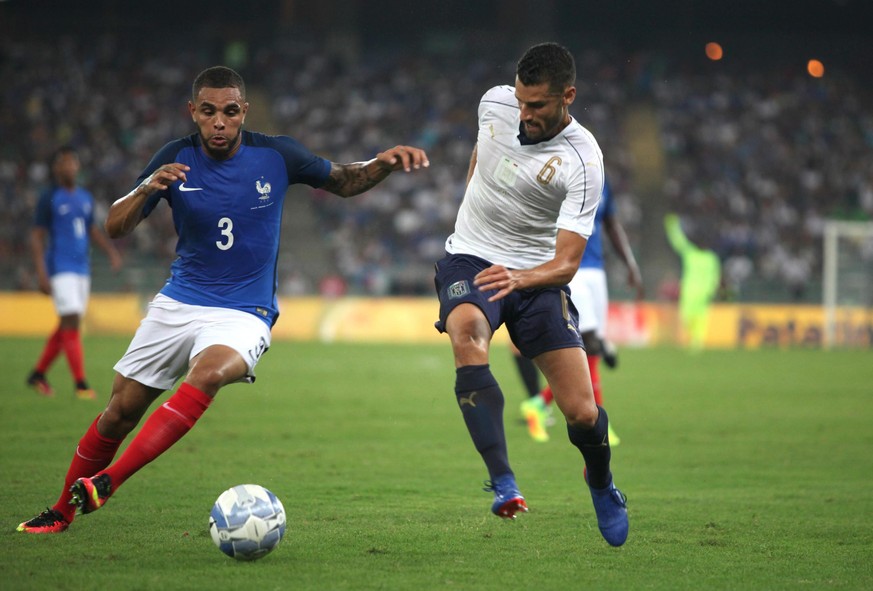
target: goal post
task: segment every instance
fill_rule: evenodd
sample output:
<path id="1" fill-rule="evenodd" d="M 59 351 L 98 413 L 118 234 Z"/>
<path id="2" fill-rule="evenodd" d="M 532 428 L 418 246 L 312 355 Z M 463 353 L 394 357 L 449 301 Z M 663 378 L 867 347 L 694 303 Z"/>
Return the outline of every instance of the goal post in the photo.
<path id="1" fill-rule="evenodd" d="M 823 238 L 823 273 L 824 343 L 827 348 L 861 346 L 873 347 L 873 277 L 873 222 L 862 222 L 829 220 L 825 222 Z"/>

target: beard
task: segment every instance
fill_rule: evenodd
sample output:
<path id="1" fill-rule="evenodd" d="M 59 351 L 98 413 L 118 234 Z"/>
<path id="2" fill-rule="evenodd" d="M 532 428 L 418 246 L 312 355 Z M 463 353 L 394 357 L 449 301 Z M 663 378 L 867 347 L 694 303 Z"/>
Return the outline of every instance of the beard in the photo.
<path id="1" fill-rule="evenodd" d="M 550 139 L 559 133 L 566 125 L 562 125 L 564 117 L 563 112 L 550 119 L 532 122 L 533 126 L 523 122 L 521 124 L 521 130 L 528 139 L 532 142 L 537 142 Z"/>
<path id="2" fill-rule="evenodd" d="M 201 143 L 204 151 L 212 158 L 216 160 L 223 160 L 229 158 L 235 151 L 241 142 L 241 131 L 239 131 L 236 136 L 232 137 L 224 136 L 218 136 L 214 135 L 209 138 L 205 137 L 202 132 L 200 133 Z M 216 137 L 221 138 L 222 142 L 216 143 L 212 142 Z"/>

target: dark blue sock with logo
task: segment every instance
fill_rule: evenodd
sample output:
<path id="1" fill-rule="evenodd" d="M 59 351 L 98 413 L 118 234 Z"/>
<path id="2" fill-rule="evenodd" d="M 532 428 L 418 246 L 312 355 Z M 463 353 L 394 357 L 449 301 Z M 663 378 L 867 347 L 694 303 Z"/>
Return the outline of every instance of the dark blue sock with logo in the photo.
<path id="1" fill-rule="evenodd" d="M 473 442 L 485 463 L 492 481 L 499 476 L 512 472 L 509 465 L 503 422 L 504 397 L 490 369 L 490 365 L 486 364 L 460 367 L 456 371 L 455 391 L 460 409 Z"/>
<path id="2" fill-rule="evenodd" d="M 586 429 L 578 425 L 567 425 L 569 439 L 581 452 L 586 463 L 588 484 L 594 489 L 602 489 L 608 486 L 612 480 L 610 469 L 611 452 L 608 442 L 608 417 L 606 411 L 598 405 L 599 414 L 594 426 L 590 429 Z"/>

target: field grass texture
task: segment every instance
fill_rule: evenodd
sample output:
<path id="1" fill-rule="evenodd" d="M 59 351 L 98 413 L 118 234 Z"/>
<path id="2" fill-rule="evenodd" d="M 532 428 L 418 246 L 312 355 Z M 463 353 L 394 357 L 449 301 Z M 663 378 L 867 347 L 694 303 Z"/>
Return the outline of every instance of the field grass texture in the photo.
<path id="1" fill-rule="evenodd" d="M 39 536 L 17 533 L 15 526 L 55 502 L 77 441 L 108 399 L 113 363 L 123 354 L 128 339 L 87 338 L 86 363 L 99 401 L 76 401 L 64 359 L 59 359 L 49 376 L 57 391 L 55 398 L 40 398 L 23 383 L 43 344 L 39 339 L 0 340 L 0 357 L 7 385 L 0 399 L 0 466 L 6 498 L 0 509 L 0 589 L 244 589 L 385 590 L 866 589 L 873 588 L 873 358 L 869 351 L 707 351 L 693 355 L 677 349 L 621 350 L 618 370 L 602 369 L 605 403 L 622 443 L 612 451 L 615 482 L 628 496 L 631 531 L 626 546 L 614 549 L 601 539 L 583 478 L 581 454 L 569 443 L 560 419 L 547 443 L 533 442 L 520 422 L 521 383 L 506 347 L 494 346 L 491 365 L 507 399 L 505 416 L 511 463 L 532 510 L 509 523 L 490 514 L 491 495 L 481 490 L 487 473 L 467 434 L 453 395 L 454 372 L 450 347 L 275 343 L 258 367 L 256 384 L 228 386 L 192 431 L 165 454 L 133 476 L 98 513 L 79 517 L 64 534 Z M 252 564 L 228 559 L 214 546 L 207 529 L 210 507 L 222 490 L 240 483 L 257 483 L 270 489 L 283 501 L 289 522 L 285 538 L 272 554 Z"/>

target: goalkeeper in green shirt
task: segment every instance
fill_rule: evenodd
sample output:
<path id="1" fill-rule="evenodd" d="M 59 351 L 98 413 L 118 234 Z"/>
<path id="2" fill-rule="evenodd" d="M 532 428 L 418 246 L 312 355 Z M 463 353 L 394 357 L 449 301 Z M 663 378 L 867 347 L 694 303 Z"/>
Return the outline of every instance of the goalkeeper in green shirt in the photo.
<path id="1" fill-rule="evenodd" d="M 693 350 L 702 350 L 707 330 L 710 304 L 721 286 L 721 266 L 719 257 L 714 251 L 699 247 L 689 240 L 682 229 L 679 216 L 675 214 L 667 214 L 664 219 L 665 230 L 669 243 L 681 258 L 682 268 L 679 298 L 680 319 L 684 330 L 683 342 Z"/>

